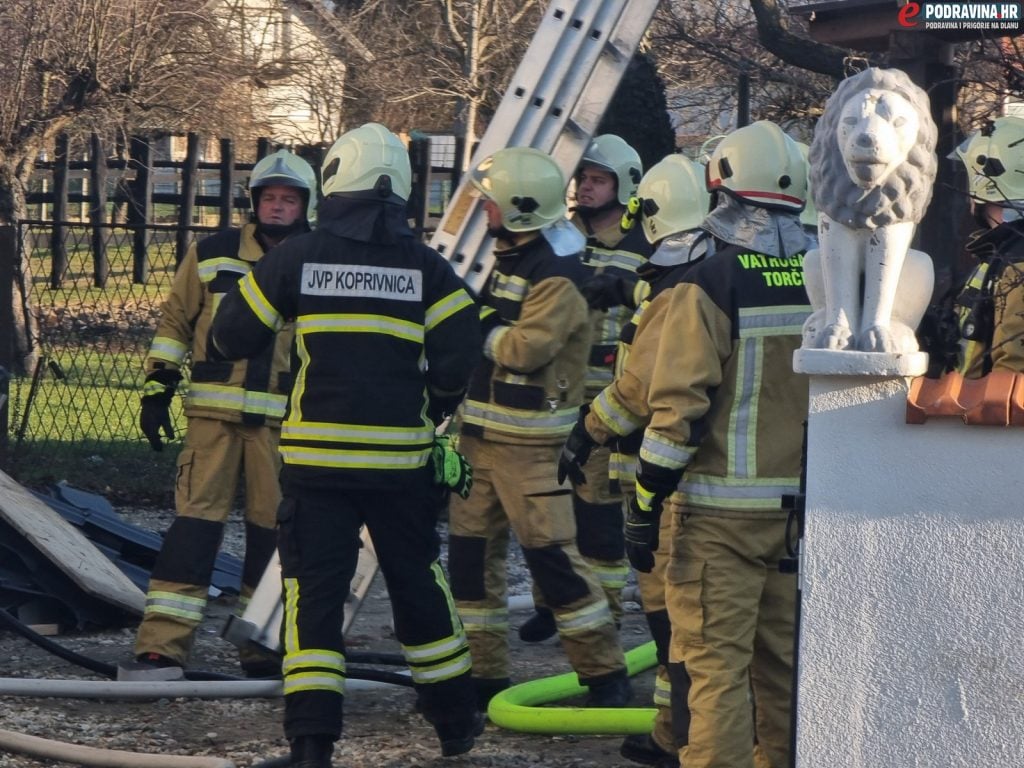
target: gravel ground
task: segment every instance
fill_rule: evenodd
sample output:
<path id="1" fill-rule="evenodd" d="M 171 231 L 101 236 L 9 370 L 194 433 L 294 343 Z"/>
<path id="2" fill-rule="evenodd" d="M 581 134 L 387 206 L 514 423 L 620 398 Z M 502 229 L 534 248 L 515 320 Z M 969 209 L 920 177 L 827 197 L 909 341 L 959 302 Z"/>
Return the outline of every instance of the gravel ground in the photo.
<path id="1" fill-rule="evenodd" d="M 166 699 L 118 701 L 0 696 L 0 729 L 94 747 L 154 754 L 207 755 L 231 760 L 238 768 L 250 767 L 287 752 L 281 726 L 283 705 L 279 699 Z M 441 758 L 433 730 L 415 713 L 412 689 L 387 686 L 376 691 L 353 691 L 346 699 L 345 733 L 335 750 L 334 765 L 339 768 L 433 768 L 464 766 L 497 768 L 544 767 L 551 768 L 633 766 L 617 754 L 622 736 L 543 735 L 516 733 L 489 724 L 472 753 L 456 758 Z M 0 631 L 0 674 L 9 678 L 103 679 L 47 653 L 12 632 Z M 399 652 L 391 627 L 390 610 L 382 580 L 378 575 L 347 636 L 351 650 Z M 209 603 L 207 617 L 198 634 L 192 667 L 238 675 L 236 649 L 219 636 L 224 622 L 235 608 L 233 598 L 222 597 Z M 557 639 L 534 645 L 520 643 L 513 628 L 511 654 L 516 683 L 570 671 Z M 53 639 L 74 651 L 111 664 L 131 656 L 135 628 L 66 634 Z M 621 633 L 624 648 L 632 648 L 649 640 L 640 608 L 628 602 Z M 174 517 L 170 511 L 119 510 L 129 522 L 161 532 Z M 0 750 L 0 768 L 20 768 L 58 764 Z M 510 564 L 510 586 L 512 593 L 529 593 L 529 581 L 520 556 Z M 242 548 L 242 525 L 235 514 L 225 535 L 224 550 L 237 554 Z M 634 677 L 635 706 L 647 706 L 650 699 L 651 671 Z M 514 629 L 530 615 L 516 612 L 511 619 Z"/>

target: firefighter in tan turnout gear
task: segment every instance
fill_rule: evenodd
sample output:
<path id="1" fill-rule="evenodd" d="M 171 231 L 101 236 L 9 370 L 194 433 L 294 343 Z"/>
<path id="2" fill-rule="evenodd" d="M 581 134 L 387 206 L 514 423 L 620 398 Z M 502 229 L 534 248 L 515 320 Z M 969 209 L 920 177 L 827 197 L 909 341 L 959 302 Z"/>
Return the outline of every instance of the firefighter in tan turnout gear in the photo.
<path id="1" fill-rule="evenodd" d="M 637 293 L 645 296 L 621 333 L 614 380 L 595 397 L 584 421 L 576 424 L 561 460 L 581 463 L 586 470 L 597 445 L 614 445 L 611 461 L 617 472 L 627 508 L 635 496 L 634 481 L 639 448 L 649 416 L 647 402 L 649 385 L 645 377 L 657 353 L 662 330 L 661 313 L 666 304 L 658 301 L 653 312 L 649 309 L 654 298 L 680 281 L 690 269 L 713 251 L 712 237 L 698 227 L 709 207 L 702 166 L 680 155 L 670 155 L 647 171 L 637 190 L 638 229 L 656 249 L 650 259 L 639 267 Z M 671 629 L 665 598 L 665 574 L 669 555 L 671 516 L 662 515 L 652 571 L 636 573 L 645 616 L 657 649 L 659 665 L 656 675 L 653 702 L 657 710 L 652 733 L 627 736 L 619 753 L 635 762 L 666 768 L 678 766 L 677 747 L 685 745 L 688 728 L 687 695 L 690 683 L 682 663 L 669 664 Z"/>
<path id="2" fill-rule="evenodd" d="M 168 439 L 174 437 L 168 410 L 187 355 L 191 354 L 191 380 L 184 406 L 188 422 L 184 445 L 179 455 L 175 493 L 177 515 L 166 535 L 151 574 L 144 616 L 136 641 L 136 663 L 122 664 L 122 676 L 180 677 L 205 609 L 214 563 L 239 480 L 244 478 L 246 546 L 240 603 L 243 608 L 258 582 L 275 547 L 275 516 L 280 499 L 278 442 L 280 423 L 287 405 L 290 327 L 284 329 L 246 363 L 213 362 L 207 354 L 207 333 L 221 297 L 263 257 L 265 251 L 289 237 L 308 230 L 316 202 L 316 175 L 308 163 L 284 149 L 258 161 L 249 180 L 253 219 L 241 228 L 221 231 L 193 245 L 179 267 L 145 363 L 146 378 L 142 403 L 141 428 L 155 450 L 162 450 L 161 430 Z M 242 653 L 242 665 L 248 675 L 261 676 L 280 673 L 279 663 Z"/>
<path id="3" fill-rule="evenodd" d="M 969 173 L 968 191 L 975 219 L 981 228 L 969 237 L 967 249 L 979 262 L 957 299 L 958 323 L 961 338 L 958 369 L 966 378 L 976 378 L 995 370 L 1024 372 L 1024 181 L 1024 118 L 1003 115 L 969 137 L 955 152 Z"/>
<path id="4" fill-rule="evenodd" d="M 637 226 L 624 231 L 621 225 L 628 201 L 634 196 L 643 170 L 638 153 L 618 136 L 607 134 L 595 137 L 584 154 L 576 174 L 576 205 L 572 221 L 587 238 L 582 260 L 587 276 L 581 290 L 591 309 L 592 335 L 585 385 L 585 405 L 612 380 L 619 334 L 638 303 L 636 270 L 651 253 L 651 247 Z M 622 592 L 629 571 L 624 549 L 621 495 L 609 482 L 609 448 L 596 447 L 584 469 L 569 476 L 573 489 L 573 502 L 579 552 L 601 582 L 616 623 L 622 619 Z M 556 634 L 553 615 L 534 588 L 537 611 L 520 629 L 520 638 L 528 643 L 543 640 Z M 560 471 L 560 483 L 567 476 Z"/>
<path id="5" fill-rule="evenodd" d="M 450 510 L 449 563 L 453 592 L 470 641 L 480 706 L 510 683 L 506 561 L 511 529 L 522 548 L 534 583 L 554 616 L 562 645 L 582 685 L 590 687 L 590 706 L 624 706 L 632 694 L 613 618 L 599 581 L 579 554 L 569 488 L 559 487 L 555 467 L 560 447 L 575 421 L 584 395 L 584 379 L 590 344 L 590 323 L 586 303 L 576 287 L 583 274 L 578 254 L 584 242 L 576 229 L 565 220 L 564 178 L 552 158 L 532 148 L 507 148 L 487 158 L 471 171 L 473 185 L 483 197 L 490 232 L 496 239 L 496 265 L 480 298 L 485 360 L 474 373 L 461 414 L 460 448 L 474 467 L 474 489 L 468 499 L 453 498 Z"/>
<path id="6" fill-rule="evenodd" d="M 439 457 L 434 425 L 456 406 L 480 357 L 480 325 L 476 306 L 449 264 L 435 251 L 417 241 L 406 223 L 406 203 L 412 186 L 409 157 L 401 141 L 381 124 L 369 123 L 342 135 L 326 154 L 322 171 L 324 197 L 316 231 L 290 240 L 271 253 L 223 301 L 210 336 L 218 354 L 231 359 L 251 355 L 287 317 L 295 320 L 294 384 L 281 438 L 283 499 L 278 516 L 284 603 L 283 619 L 285 732 L 291 746 L 291 765 L 301 768 L 330 768 L 334 741 L 341 735 L 347 659 L 342 633 L 343 610 L 358 559 L 360 525 L 368 529 L 392 604 L 395 630 L 425 717 L 435 727 L 444 756 L 467 753 L 484 726 L 474 698 L 469 648 L 439 560 L 440 544 L 437 528 L 442 484 L 468 494 L 468 476 L 442 476 L 448 462 Z"/>
<path id="7" fill-rule="evenodd" d="M 638 571 L 653 569 L 663 506 L 672 517 L 671 552 L 666 572 L 666 600 L 672 625 L 671 663 L 682 661 L 690 678 L 688 744 L 679 750 L 679 762 L 687 768 L 753 768 L 757 748 L 760 762 L 778 768 L 789 766 L 796 576 L 779 570 L 786 556 L 786 515 L 781 506 L 782 495 L 798 493 L 803 425 L 807 413 L 808 383 L 792 371 L 792 354 L 800 345 L 802 324 L 811 311 L 802 281 L 802 255 L 807 240 L 798 217 L 806 198 L 806 165 L 795 143 L 773 123 L 761 121 L 732 132 L 717 145 L 707 167 L 707 183 L 716 205 L 700 225 L 717 239 L 715 252 L 688 270 L 678 283 L 658 294 L 646 312 L 662 324 L 656 355 L 630 358 L 645 366 L 637 378 L 648 383 L 649 419 L 639 453 L 635 492 L 626 523 L 627 553 Z"/>

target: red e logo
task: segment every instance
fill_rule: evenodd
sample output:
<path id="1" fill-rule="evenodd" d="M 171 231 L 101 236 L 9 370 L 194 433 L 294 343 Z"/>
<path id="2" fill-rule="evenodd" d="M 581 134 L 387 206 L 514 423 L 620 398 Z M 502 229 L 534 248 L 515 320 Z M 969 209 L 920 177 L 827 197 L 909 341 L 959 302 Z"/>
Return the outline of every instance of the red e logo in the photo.
<path id="1" fill-rule="evenodd" d="M 912 27 L 917 25 L 915 18 L 920 12 L 920 4 L 911 0 L 901 7 L 898 13 L 898 20 L 900 25 L 904 27 Z"/>

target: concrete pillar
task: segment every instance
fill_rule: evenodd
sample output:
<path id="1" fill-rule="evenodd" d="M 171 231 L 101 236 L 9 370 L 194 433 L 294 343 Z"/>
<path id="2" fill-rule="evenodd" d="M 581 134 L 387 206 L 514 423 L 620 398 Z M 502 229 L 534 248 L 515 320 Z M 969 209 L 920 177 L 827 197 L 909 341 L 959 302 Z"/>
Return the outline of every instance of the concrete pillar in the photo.
<path id="1" fill-rule="evenodd" d="M 931 419 L 924 425 L 905 424 L 908 379 L 902 376 L 811 375 L 805 537 L 802 553 L 802 621 L 800 634 L 796 765 L 800 768 L 951 768 L 955 767 L 1018 768 L 1024 764 L 1024 433 L 1014 428 L 967 426 L 957 419 Z"/>

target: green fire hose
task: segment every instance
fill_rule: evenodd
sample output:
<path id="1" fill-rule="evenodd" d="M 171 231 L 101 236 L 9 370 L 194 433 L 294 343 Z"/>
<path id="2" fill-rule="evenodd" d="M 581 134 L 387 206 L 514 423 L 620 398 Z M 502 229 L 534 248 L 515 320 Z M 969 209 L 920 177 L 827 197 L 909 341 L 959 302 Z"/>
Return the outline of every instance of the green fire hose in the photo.
<path id="1" fill-rule="evenodd" d="M 496 695 L 490 702 L 488 716 L 491 722 L 505 729 L 528 733 L 556 734 L 561 733 L 586 734 L 651 734 L 656 710 L 652 708 L 622 708 L 544 707 L 540 705 L 573 697 L 584 693 L 586 689 L 578 684 L 576 674 L 571 672 L 555 676 L 531 681 L 514 686 Z M 625 653 L 628 671 L 631 676 L 657 665 L 655 643 L 650 641 Z"/>

